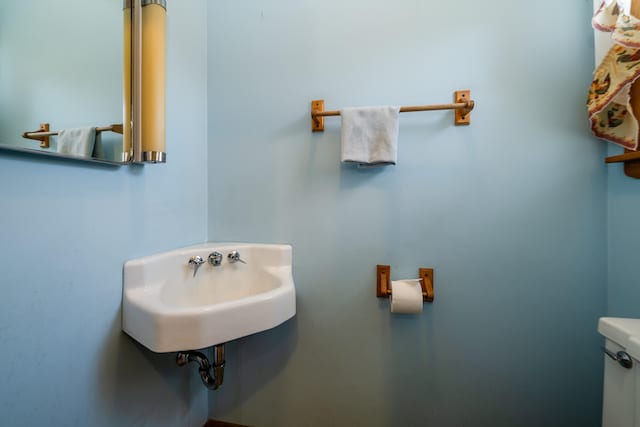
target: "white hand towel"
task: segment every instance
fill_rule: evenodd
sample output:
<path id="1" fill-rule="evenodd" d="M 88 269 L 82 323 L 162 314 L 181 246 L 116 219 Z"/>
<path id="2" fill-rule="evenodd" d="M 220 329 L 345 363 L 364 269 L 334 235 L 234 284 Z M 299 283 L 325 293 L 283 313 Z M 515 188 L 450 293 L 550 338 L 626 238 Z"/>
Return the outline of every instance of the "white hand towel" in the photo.
<path id="1" fill-rule="evenodd" d="M 87 127 L 85 128 L 79 128 L 67 129 L 59 131 L 57 146 L 57 152 L 61 154 L 66 154 L 85 157 L 92 157 L 96 135 L 96 127 Z"/>
<path id="2" fill-rule="evenodd" d="M 400 106 L 384 106 L 381 107 L 345 108 L 340 111 L 342 122 L 342 146 L 341 161 L 358 163 L 362 166 L 374 166 L 395 165 L 397 160 L 398 121 Z"/>

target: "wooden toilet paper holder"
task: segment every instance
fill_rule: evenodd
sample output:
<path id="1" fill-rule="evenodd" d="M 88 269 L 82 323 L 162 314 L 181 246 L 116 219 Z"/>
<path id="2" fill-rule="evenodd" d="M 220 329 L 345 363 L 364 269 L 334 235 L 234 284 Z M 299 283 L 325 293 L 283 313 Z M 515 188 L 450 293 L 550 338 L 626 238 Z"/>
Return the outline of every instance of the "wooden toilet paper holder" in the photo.
<path id="1" fill-rule="evenodd" d="M 377 265 L 377 279 L 376 296 L 379 298 L 388 298 L 392 293 L 391 286 L 390 273 L 391 273 L 389 265 Z M 422 289 L 423 301 L 429 302 L 433 302 L 434 298 L 434 289 L 433 284 L 434 274 L 434 270 L 430 268 L 419 268 L 419 278 Z"/>

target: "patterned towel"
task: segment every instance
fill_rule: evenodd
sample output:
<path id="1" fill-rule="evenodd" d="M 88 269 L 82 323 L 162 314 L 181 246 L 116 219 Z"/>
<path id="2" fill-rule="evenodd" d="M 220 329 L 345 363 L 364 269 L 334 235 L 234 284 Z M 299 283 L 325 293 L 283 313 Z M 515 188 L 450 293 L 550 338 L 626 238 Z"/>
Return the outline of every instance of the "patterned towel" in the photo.
<path id="1" fill-rule="evenodd" d="M 639 125 L 630 104 L 630 89 L 632 84 L 640 75 L 640 26 L 640 21 L 625 10 L 625 6 L 616 0 L 605 0 L 595 14 L 592 23 L 595 30 L 612 33 L 611 37 L 613 44 L 609 51 L 595 71 L 593 80 L 588 95 L 587 107 L 593 133 L 598 137 L 617 144 L 634 151 L 638 149 L 639 143 L 638 139 Z"/>

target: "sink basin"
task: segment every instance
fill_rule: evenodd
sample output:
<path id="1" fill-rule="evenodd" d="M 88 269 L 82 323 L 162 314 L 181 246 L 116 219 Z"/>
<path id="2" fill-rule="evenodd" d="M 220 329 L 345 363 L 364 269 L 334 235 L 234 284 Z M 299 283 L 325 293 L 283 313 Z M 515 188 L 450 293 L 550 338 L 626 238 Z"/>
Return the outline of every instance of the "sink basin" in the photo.
<path id="1" fill-rule="evenodd" d="M 288 245 L 252 244 L 217 244 L 209 243 L 175 250 L 125 262 L 124 270 L 122 329 L 133 338 L 154 352 L 172 352 L 205 348 L 269 329 L 281 324 L 295 315 L 295 290 L 292 275 L 292 248 Z M 192 256 L 200 256 L 206 261 L 209 254 L 215 251 L 222 253 L 224 257 L 221 266 L 213 266 L 206 262 L 199 267 L 194 277 L 194 268 L 187 263 Z M 231 263 L 227 258 L 227 253 L 237 250 L 246 264 L 239 262 Z"/>

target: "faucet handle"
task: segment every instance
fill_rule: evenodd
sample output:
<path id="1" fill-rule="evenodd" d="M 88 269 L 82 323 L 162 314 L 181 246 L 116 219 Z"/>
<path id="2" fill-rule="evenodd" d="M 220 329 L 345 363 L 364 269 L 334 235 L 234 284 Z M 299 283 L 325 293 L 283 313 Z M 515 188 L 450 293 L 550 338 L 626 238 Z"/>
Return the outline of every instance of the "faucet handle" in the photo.
<path id="1" fill-rule="evenodd" d="M 200 266 L 205 263 L 204 259 L 202 257 L 198 256 L 193 256 L 189 259 L 188 264 L 194 268 L 193 278 L 196 274 Z"/>
<path id="2" fill-rule="evenodd" d="M 231 263 L 240 262 L 244 264 L 248 264 L 245 261 L 240 258 L 240 254 L 238 251 L 234 250 L 235 251 L 230 252 L 227 257 Z"/>

